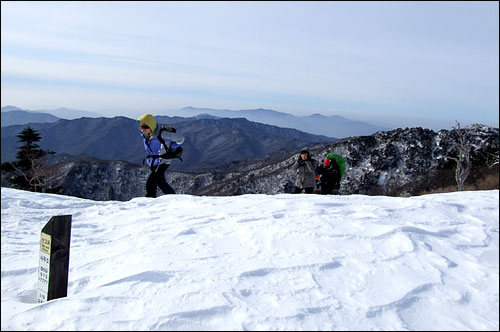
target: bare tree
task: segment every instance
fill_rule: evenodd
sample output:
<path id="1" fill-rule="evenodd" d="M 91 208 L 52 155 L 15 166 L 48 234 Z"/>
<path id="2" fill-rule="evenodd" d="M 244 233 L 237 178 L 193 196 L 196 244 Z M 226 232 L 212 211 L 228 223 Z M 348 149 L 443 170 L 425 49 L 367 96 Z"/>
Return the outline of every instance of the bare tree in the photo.
<path id="1" fill-rule="evenodd" d="M 464 190 L 465 182 L 470 173 L 472 165 L 471 158 L 471 147 L 467 145 L 465 137 L 465 132 L 460 128 L 460 124 L 457 120 L 457 125 L 453 127 L 458 136 L 458 141 L 454 143 L 454 147 L 458 150 L 458 157 L 447 157 L 456 162 L 455 179 L 457 183 L 459 192 Z"/>
<path id="2" fill-rule="evenodd" d="M 25 157 L 31 166 L 27 169 L 22 169 L 21 167 L 17 166 L 15 162 L 8 162 L 13 169 L 15 174 L 23 178 L 29 186 L 31 188 L 36 192 L 45 192 L 47 188 L 54 180 L 57 174 L 57 166 L 51 165 L 47 162 L 48 154 L 41 154 L 37 151 L 25 154 Z M 48 153 L 52 155 L 52 152 Z"/>
<path id="3" fill-rule="evenodd" d="M 55 152 L 42 150 L 37 143 L 41 138 L 40 134 L 29 126 L 18 134 L 19 142 L 26 143 L 20 147 L 16 157 L 16 161 L 2 164 L 2 169 L 14 174 L 9 180 L 14 187 L 25 190 L 32 190 L 36 192 L 40 191 L 45 192 L 47 187 L 53 179 L 56 173 L 56 168 L 48 164 L 48 156 Z"/>

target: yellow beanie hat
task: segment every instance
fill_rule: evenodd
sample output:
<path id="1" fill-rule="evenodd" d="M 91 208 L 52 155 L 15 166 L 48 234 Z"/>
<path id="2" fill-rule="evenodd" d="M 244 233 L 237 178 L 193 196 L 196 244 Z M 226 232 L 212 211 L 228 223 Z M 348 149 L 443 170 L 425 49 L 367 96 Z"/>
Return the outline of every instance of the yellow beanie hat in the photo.
<path id="1" fill-rule="evenodd" d="M 144 123 L 150 127 L 153 133 L 155 131 L 157 126 L 157 122 L 152 114 L 143 114 L 137 119 L 139 126 L 141 122 Z"/>

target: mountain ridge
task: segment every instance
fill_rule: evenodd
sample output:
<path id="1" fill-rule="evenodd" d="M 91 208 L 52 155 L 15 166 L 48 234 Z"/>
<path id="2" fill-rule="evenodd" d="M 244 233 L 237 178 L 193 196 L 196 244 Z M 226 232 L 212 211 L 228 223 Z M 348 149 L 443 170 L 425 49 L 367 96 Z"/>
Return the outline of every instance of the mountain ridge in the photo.
<path id="1" fill-rule="evenodd" d="M 190 116 L 194 116 L 200 114 L 207 114 L 220 117 L 227 117 L 231 118 L 238 117 L 244 117 L 251 121 L 291 128 L 314 134 L 322 135 L 339 138 L 367 135 L 371 135 L 378 131 L 386 131 L 391 129 L 389 128 L 373 125 L 365 122 L 352 120 L 338 115 L 325 116 L 318 113 L 306 116 L 296 116 L 291 114 L 263 108 L 255 109 L 238 110 L 203 108 L 199 108 L 188 106 L 174 112 L 177 114 L 184 114 Z"/>
<path id="2" fill-rule="evenodd" d="M 356 194 L 394 196 L 411 196 L 450 186 L 456 188 L 455 173 L 456 163 L 449 157 L 455 157 L 458 152 L 456 146 L 459 139 L 458 130 L 442 130 L 438 132 L 417 127 L 377 133 L 373 135 L 348 138 L 329 143 L 318 144 L 310 147 L 312 157 L 320 161 L 329 152 L 337 153 L 343 156 L 347 164 L 346 173 L 341 183 L 340 194 L 345 195 Z M 290 152 L 284 156 L 271 161 L 263 159 L 246 162 L 233 162 L 222 170 L 213 169 L 195 174 L 170 170 L 166 174 L 167 180 L 178 194 L 186 194 L 206 196 L 227 196 L 247 194 L 266 194 L 291 193 L 294 185 L 296 173 L 291 166 L 297 158 L 298 152 Z M 62 162 L 54 166 L 56 173 L 54 187 L 61 186 L 61 194 L 99 200 L 127 200 L 145 195 L 145 184 L 150 170 L 146 167 L 118 160 L 111 161 L 83 159 Z M 460 129 L 464 136 L 467 146 L 473 147 L 471 156 L 472 170 L 465 184 L 471 188 L 477 186 L 488 177 L 493 178 L 493 186 L 498 190 L 498 160 L 495 167 L 488 165 L 488 159 L 495 155 L 498 159 L 499 147 L 499 129 L 480 124 Z M 8 186 L 7 176 L 2 170 L 2 186 Z"/>
<path id="3" fill-rule="evenodd" d="M 57 118 L 71 120 L 84 117 L 89 117 L 93 118 L 98 117 L 103 117 L 103 115 L 94 112 L 82 110 L 78 110 L 61 107 L 56 109 L 50 110 L 30 110 L 24 109 L 14 106 L 6 106 L 1 108 L 2 120 L 2 127 L 4 126 L 3 117 L 12 111 L 23 112 L 28 113 L 23 115 L 26 119 L 31 115 L 35 115 L 39 116 L 42 114 L 48 114 Z M 32 120 L 27 122 L 19 122 L 14 124 L 24 124 L 37 121 Z M 14 121 L 15 119 L 10 120 Z"/>
<path id="4" fill-rule="evenodd" d="M 158 123 L 171 124 L 186 137 L 182 164 L 172 164 L 171 169 L 196 172 L 219 167 L 231 162 L 265 158 L 273 158 L 300 148 L 305 144 L 334 141 L 335 138 L 309 134 L 293 129 L 274 126 L 253 122 L 243 118 L 223 118 L 217 119 L 156 116 Z M 42 149 L 75 155 L 84 154 L 104 160 L 123 160 L 140 165 L 146 156 L 136 120 L 124 117 L 112 118 L 83 118 L 72 120 L 61 119 L 53 123 L 28 124 L 40 133 L 42 138 L 39 144 Z M 17 136 L 27 125 L 15 125 L 2 128 L 2 162 L 14 160 L 19 144 Z"/>
<path id="5" fill-rule="evenodd" d="M 388 128 L 379 126 L 360 121 L 351 120 L 347 118 L 337 115 L 326 116 L 316 113 L 306 116 L 296 116 L 291 114 L 263 108 L 238 110 L 205 108 L 197 108 L 192 106 L 188 106 L 172 112 L 168 112 L 163 116 L 178 117 L 192 117 L 245 118 L 250 121 L 271 125 L 299 130 L 311 134 L 340 138 L 365 135 L 370 135 L 378 131 L 391 130 Z M 94 118 L 103 116 L 93 112 L 60 108 L 53 110 L 24 110 L 15 106 L 6 106 L 2 108 L 2 117 L 7 116 L 9 120 L 4 123 L 2 119 L 2 127 L 9 125 L 42 122 L 56 122 L 49 120 L 40 120 L 41 113 L 45 113 L 63 119 L 71 120 L 83 117 L 89 117 Z M 16 116 L 8 113 L 14 111 L 27 112 L 21 116 Z"/>

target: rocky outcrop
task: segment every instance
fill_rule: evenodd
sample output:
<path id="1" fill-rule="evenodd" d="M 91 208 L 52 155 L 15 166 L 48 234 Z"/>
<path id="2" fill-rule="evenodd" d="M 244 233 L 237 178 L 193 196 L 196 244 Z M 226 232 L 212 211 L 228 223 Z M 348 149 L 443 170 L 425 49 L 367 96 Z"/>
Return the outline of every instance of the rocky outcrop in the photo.
<path id="1" fill-rule="evenodd" d="M 458 140 L 457 130 L 442 130 L 438 132 L 420 128 L 408 128 L 378 133 L 373 135 L 348 138 L 311 149 L 312 156 L 320 161 L 330 152 L 341 154 L 346 160 L 346 173 L 341 183 L 340 194 L 390 195 L 401 196 L 414 195 L 437 188 L 456 185 L 454 175 L 456 163 L 448 157 L 456 157 L 458 153 L 455 144 Z M 253 193 L 262 193 L 271 194 L 291 192 L 295 178 L 295 173 L 290 167 L 297 158 L 295 154 L 283 160 L 254 168 L 227 180 L 199 189 L 198 194 L 217 195 L 229 195 Z M 499 129 L 475 124 L 463 130 L 467 145 L 471 147 L 473 169 L 469 182 L 491 170 L 487 164 L 487 158 L 499 153 Z M 498 169 L 490 171 L 498 174 Z"/>

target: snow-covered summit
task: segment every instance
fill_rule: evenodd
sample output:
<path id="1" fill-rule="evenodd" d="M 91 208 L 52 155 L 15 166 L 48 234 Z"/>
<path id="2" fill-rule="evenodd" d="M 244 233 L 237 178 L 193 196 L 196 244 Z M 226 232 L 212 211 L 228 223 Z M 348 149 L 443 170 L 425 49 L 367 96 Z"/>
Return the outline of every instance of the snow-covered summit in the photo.
<path id="1" fill-rule="evenodd" d="M 369 330 L 499 330 L 499 190 L 438 194 L 407 198 L 355 195 L 334 196 L 281 194 L 277 195 L 245 195 L 233 197 L 205 197 L 186 195 L 163 196 L 156 199 L 136 198 L 127 202 L 86 200 L 73 197 L 28 192 L 1 188 L 1 262 L 2 330 Z M 53 215 L 73 215 L 68 296 L 42 304 L 36 304 L 37 273 L 41 229 Z"/>

